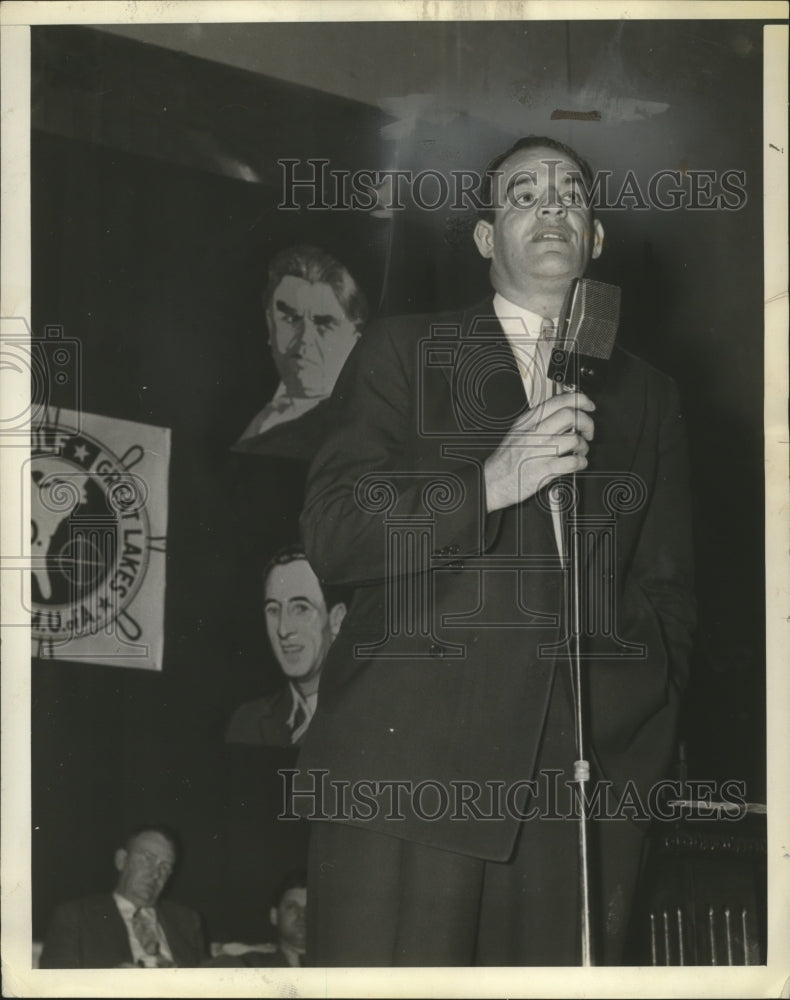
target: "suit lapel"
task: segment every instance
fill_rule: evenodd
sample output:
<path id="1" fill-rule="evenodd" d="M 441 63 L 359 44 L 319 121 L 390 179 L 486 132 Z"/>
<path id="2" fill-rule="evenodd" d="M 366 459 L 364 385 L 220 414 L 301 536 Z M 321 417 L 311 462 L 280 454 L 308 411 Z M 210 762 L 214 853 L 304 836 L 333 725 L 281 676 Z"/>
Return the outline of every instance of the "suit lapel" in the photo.
<path id="1" fill-rule="evenodd" d="M 293 699 L 290 686 L 286 685 L 278 691 L 267 704 L 265 713 L 261 716 L 260 728 L 263 741 L 266 745 L 284 746 L 292 746 L 293 731 L 287 723 L 293 709 Z"/>
<path id="2" fill-rule="evenodd" d="M 156 908 L 157 919 L 164 932 L 173 960 L 178 967 L 190 964 L 185 958 L 182 940 L 178 923 L 171 919 L 170 913 L 166 905 L 160 903 Z"/>
<path id="3" fill-rule="evenodd" d="M 454 385 L 456 405 L 461 404 L 463 416 L 472 424 L 469 429 L 501 439 L 517 417 L 527 410 L 528 404 L 522 380 L 512 350 L 493 307 L 493 299 L 488 299 L 464 313 L 461 330 L 461 341 L 454 373 Z"/>
<path id="4" fill-rule="evenodd" d="M 126 925 L 118 909 L 114 898 L 111 894 L 98 900 L 98 911 L 95 926 L 97 933 L 97 943 L 100 935 L 104 943 L 98 945 L 97 952 L 107 961 L 114 965 L 132 961 L 132 954 Z"/>
<path id="5" fill-rule="evenodd" d="M 525 392 L 512 351 L 493 308 L 494 301 L 490 298 L 443 322 L 432 324 L 429 335 L 422 341 L 419 377 L 423 387 L 422 405 L 430 410 L 429 426 L 437 424 L 450 433 L 459 433 L 490 442 L 493 449 L 517 416 L 527 408 Z"/>

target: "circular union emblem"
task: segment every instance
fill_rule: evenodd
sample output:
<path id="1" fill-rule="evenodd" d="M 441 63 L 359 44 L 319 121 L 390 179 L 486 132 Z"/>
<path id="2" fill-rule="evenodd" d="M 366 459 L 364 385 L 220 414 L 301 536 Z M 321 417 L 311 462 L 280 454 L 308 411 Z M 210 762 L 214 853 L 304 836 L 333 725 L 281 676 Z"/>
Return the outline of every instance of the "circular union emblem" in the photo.
<path id="1" fill-rule="evenodd" d="M 85 433 L 60 426 L 46 429 L 58 438 L 58 450 L 33 447 L 31 462 L 32 582 L 32 635 L 35 640 L 63 640 L 94 634 L 109 627 L 131 602 L 144 579 L 149 559 L 150 526 L 146 509 L 147 491 L 144 479 L 129 471 L 143 457 L 143 449 L 136 444 L 120 459 L 101 442 Z"/>

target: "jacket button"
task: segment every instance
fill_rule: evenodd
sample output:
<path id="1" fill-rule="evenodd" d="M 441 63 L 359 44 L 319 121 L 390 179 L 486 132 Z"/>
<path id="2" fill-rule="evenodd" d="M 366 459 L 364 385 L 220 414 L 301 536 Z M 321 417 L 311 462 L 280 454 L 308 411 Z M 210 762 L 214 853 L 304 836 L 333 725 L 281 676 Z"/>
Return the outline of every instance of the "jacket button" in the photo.
<path id="1" fill-rule="evenodd" d="M 431 656 L 436 657 L 443 657 L 446 650 L 444 646 L 437 644 L 432 644 L 429 651 Z"/>

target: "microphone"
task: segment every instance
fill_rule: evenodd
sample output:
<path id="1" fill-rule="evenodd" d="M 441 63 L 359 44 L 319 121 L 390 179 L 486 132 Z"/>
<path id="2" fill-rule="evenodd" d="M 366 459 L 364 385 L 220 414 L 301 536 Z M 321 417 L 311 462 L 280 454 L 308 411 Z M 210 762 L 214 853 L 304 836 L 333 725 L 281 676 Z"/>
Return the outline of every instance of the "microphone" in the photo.
<path id="1" fill-rule="evenodd" d="M 555 386 L 555 390 L 572 391 L 594 389 L 601 384 L 605 365 L 612 353 L 619 321 L 621 291 L 618 286 L 589 279 L 579 278 L 573 280 L 566 295 L 559 321 L 558 344 L 552 351 L 548 369 L 548 376 Z"/>

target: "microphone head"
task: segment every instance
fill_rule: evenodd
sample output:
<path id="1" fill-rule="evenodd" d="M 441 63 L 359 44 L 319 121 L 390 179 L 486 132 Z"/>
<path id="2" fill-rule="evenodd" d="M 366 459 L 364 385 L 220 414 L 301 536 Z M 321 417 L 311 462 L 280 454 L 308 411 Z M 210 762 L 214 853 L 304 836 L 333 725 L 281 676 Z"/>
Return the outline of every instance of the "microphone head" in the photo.
<path id="1" fill-rule="evenodd" d="M 575 350 L 585 356 L 606 360 L 610 357 L 616 337 L 619 321 L 621 291 L 618 286 L 589 279 L 574 279 L 566 296 L 560 321 L 560 328 L 565 340 L 565 350 Z"/>
<path id="2" fill-rule="evenodd" d="M 572 390 L 576 388 L 589 389 L 600 385 L 605 366 L 598 363 L 608 361 L 613 349 L 619 321 L 621 291 L 618 286 L 587 279 L 573 279 L 565 299 L 559 321 L 559 333 L 563 345 L 553 348 L 547 374 L 555 384 L 555 389 Z"/>

